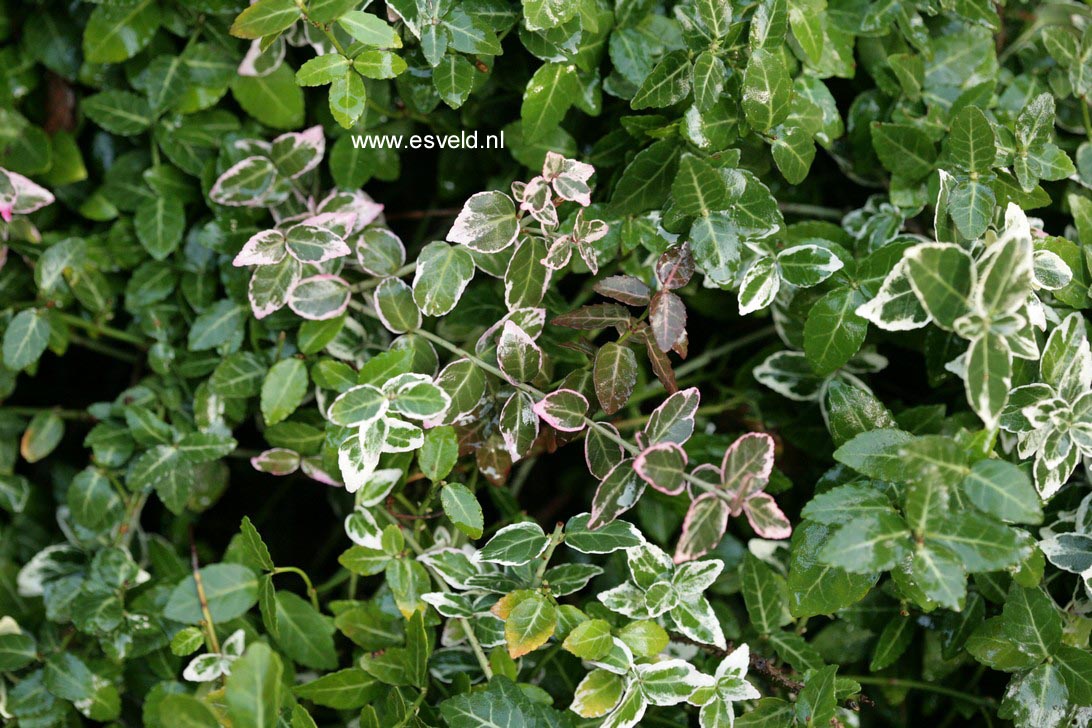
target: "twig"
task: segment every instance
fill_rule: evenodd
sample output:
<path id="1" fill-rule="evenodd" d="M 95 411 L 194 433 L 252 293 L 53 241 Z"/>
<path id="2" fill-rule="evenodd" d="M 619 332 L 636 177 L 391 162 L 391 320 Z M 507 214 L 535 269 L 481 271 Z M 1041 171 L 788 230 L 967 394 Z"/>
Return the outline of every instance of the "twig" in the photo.
<path id="1" fill-rule="evenodd" d="M 191 555 L 191 564 L 198 597 L 203 617 L 203 625 L 205 629 L 211 651 L 220 653 L 221 649 L 215 632 L 215 628 L 204 589 L 199 567 L 199 562 L 194 535 L 193 525 L 189 526 L 189 536 Z"/>

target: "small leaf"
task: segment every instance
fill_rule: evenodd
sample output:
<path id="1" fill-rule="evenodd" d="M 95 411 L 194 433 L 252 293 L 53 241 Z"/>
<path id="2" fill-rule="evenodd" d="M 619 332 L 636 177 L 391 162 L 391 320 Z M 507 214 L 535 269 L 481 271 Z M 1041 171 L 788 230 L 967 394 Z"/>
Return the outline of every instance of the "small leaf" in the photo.
<path id="1" fill-rule="evenodd" d="M 441 491 L 441 501 L 445 513 L 457 527 L 472 539 L 479 539 L 483 533 L 484 523 L 481 507 L 474 495 L 466 486 L 457 483 L 453 483 L 445 486 Z"/>

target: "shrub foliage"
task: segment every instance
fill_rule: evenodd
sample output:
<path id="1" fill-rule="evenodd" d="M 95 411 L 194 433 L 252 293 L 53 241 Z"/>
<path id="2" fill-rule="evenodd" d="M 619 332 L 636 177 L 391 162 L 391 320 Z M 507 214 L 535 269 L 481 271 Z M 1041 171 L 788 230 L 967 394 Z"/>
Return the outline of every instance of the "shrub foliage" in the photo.
<path id="1" fill-rule="evenodd" d="M 42 2 L 0 2 L 0 230 L 4 243 L 0 273 L 0 716 L 16 725 L 273 726 L 749 726 L 1086 725 L 1092 717 L 1092 493 L 1092 354 L 1085 315 L 1092 281 L 1092 14 L 1084 4 L 972 0 L 385 0 L 105 0 Z M 386 134 L 404 147 L 366 145 Z M 471 132 L 480 148 L 452 148 Z"/>

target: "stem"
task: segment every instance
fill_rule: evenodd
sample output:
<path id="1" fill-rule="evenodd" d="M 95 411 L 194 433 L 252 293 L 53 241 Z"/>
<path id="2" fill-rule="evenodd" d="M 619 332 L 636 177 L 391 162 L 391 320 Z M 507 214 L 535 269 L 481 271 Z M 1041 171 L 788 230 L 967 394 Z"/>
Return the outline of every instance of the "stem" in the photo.
<path id="1" fill-rule="evenodd" d="M 220 654 L 221 650 L 215 631 L 214 623 L 209 608 L 199 568 L 199 563 L 194 536 L 193 525 L 189 529 L 191 556 L 191 564 L 198 597 L 203 617 L 202 624 L 205 630 L 210 651 Z"/>
<path id="2" fill-rule="evenodd" d="M 52 314 L 68 324 L 102 336 L 131 344 L 143 350 L 147 348 L 146 342 L 143 338 L 119 329 L 96 323 L 62 311 L 54 310 Z"/>
<path id="3" fill-rule="evenodd" d="M 315 610 L 320 611 L 317 593 L 308 575 L 302 570 L 296 567 L 287 566 L 289 567 L 276 567 L 270 573 L 274 575 L 285 573 L 292 573 L 296 574 L 304 581 L 308 595 Z"/>
<path id="4" fill-rule="evenodd" d="M 550 560 L 556 548 L 564 540 L 563 528 L 563 524 L 559 521 L 551 535 L 546 549 L 540 558 L 542 562 L 538 567 L 534 576 L 533 583 L 533 588 L 537 588 L 541 583 Z"/>
<path id="5" fill-rule="evenodd" d="M 4 406 L 0 410 L 1 411 L 19 416 L 25 416 L 32 417 L 41 413 L 51 413 L 62 419 L 69 420 L 91 422 L 97 422 L 96 418 L 86 411 L 79 410 L 63 409 L 59 407 Z"/>
<path id="6" fill-rule="evenodd" d="M 449 342 L 444 338 L 424 329 L 418 329 L 412 332 L 460 357 L 467 359 L 480 368 L 502 379 L 508 380 L 501 370 L 476 356 Z M 627 453 L 633 456 L 639 455 L 640 451 L 636 446 L 618 435 L 603 423 L 591 419 L 585 415 L 583 420 L 586 427 L 597 430 L 602 436 L 617 444 Z M 696 478 L 685 472 L 681 475 L 686 482 L 703 491 L 715 490 L 716 486 Z M 539 400 L 543 399 L 546 394 L 533 386 L 523 383 L 513 385 Z M 378 314 L 371 308 L 358 302 L 350 301 L 350 306 L 370 317 L 378 319 Z M 740 346 L 747 337 L 743 338 L 721 349 L 728 349 Z"/>
<path id="7" fill-rule="evenodd" d="M 404 266 L 393 273 L 389 276 L 370 278 L 355 285 L 350 290 L 357 292 L 371 289 L 376 287 L 384 280 L 388 277 L 402 278 L 416 271 L 416 261 Z"/>
<path id="8" fill-rule="evenodd" d="M 911 679 L 846 675 L 844 677 L 864 685 L 874 685 L 884 687 L 899 687 L 930 692 L 969 702 L 975 705 L 986 707 L 993 707 L 996 701 L 992 698 L 975 696 L 952 688 Z"/>
<path id="9" fill-rule="evenodd" d="M 784 213 L 802 216 L 813 217 L 837 221 L 841 220 L 845 213 L 841 210 L 833 208 L 809 204 L 788 202 L 778 203 L 780 210 Z"/>
<path id="10" fill-rule="evenodd" d="M 72 343 L 92 351 L 109 356 L 116 359 L 127 363 L 134 364 L 140 361 L 140 357 L 132 353 L 124 351 L 103 343 L 76 335 L 72 335 L 70 339 Z"/>
<path id="11" fill-rule="evenodd" d="M 469 643 L 488 681 L 492 679 L 493 673 L 483 649 L 467 619 L 463 618 L 458 618 Z M 424 550 L 411 533 L 401 527 L 397 519 L 392 516 L 384 509 L 377 510 L 387 521 L 403 530 L 403 535 L 406 543 L 416 555 L 424 554 Z M 430 567 L 426 567 L 441 590 L 447 594 L 451 591 L 446 582 Z"/>

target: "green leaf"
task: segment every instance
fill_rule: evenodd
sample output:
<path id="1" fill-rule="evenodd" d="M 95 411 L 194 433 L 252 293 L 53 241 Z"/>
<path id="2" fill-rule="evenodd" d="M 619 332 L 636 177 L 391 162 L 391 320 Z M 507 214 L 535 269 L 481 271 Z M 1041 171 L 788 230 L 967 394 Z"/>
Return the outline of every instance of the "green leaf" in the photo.
<path id="1" fill-rule="evenodd" d="M 1076 705 L 1085 706 L 1092 705 L 1092 654 L 1084 650 L 1064 645 L 1057 648 L 1053 655 L 1053 663 L 1060 674 L 1068 692 L 1068 701 Z"/>
<path id="2" fill-rule="evenodd" d="M 680 212 L 687 215 L 707 215 L 713 211 L 724 209 L 729 201 L 727 186 L 722 176 L 705 160 L 690 154 L 684 154 L 679 164 L 679 170 L 672 184 L 672 195 Z"/>
<path id="3" fill-rule="evenodd" d="M 968 402 L 987 428 L 995 427 L 1007 402 L 1012 382 L 1012 354 L 1005 339 L 992 331 L 987 331 L 972 341 L 967 353 L 966 366 L 966 385 Z"/>
<path id="4" fill-rule="evenodd" d="M 194 352 L 212 349 L 241 340 L 243 327 L 248 314 L 245 308 L 225 299 L 211 306 L 198 316 L 191 326 L 188 336 L 188 349 Z"/>
<path id="5" fill-rule="evenodd" d="M 26 368 L 37 362 L 44 352 L 49 342 L 51 329 L 47 312 L 34 309 L 25 309 L 14 316 L 4 333 L 2 348 L 4 366 L 9 370 L 18 371 Z"/>
<path id="6" fill-rule="evenodd" d="M 1013 644 L 1024 654 L 1037 660 L 1045 659 L 1056 651 L 1062 640 L 1063 624 L 1062 619 L 1052 599 L 1039 588 L 1023 588 L 1013 583 L 1003 607 L 1002 622 L 1004 633 Z"/>
<path id="7" fill-rule="evenodd" d="M 261 390 L 261 411 L 267 425 L 272 425 L 284 420 L 294 412 L 302 402 L 307 390 L 307 368 L 301 360 L 292 358 L 279 361 L 271 367 L 263 382 Z"/>
<path id="8" fill-rule="evenodd" d="M 247 612 L 257 601 L 258 585 L 256 576 L 249 568 L 236 564 L 223 563 L 203 567 L 199 572 L 209 611 L 215 622 L 226 622 Z M 193 574 L 184 578 L 171 592 L 164 610 L 164 615 L 170 619 L 187 624 L 196 624 L 204 619 Z"/>
<path id="9" fill-rule="evenodd" d="M 425 432 L 424 441 L 418 455 L 418 464 L 423 474 L 434 482 L 439 481 L 447 477 L 457 462 L 459 453 L 459 447 L 457 434 L 454 428 L 450 426 L 432 427 Z"/>
<path id="10" fill-rule="evenodd" d="M 760 634 L 769 635 L 792 620 L 788 610 L 788 593 L 785 579 L 773 571 L 770 566 L 750 554 L 746 554 L 739 569 L 740 586 L 751 623 Z"/>
<path id="11" fill-rule="evenodd" d="M 308 682 L 297 686 L 292 690 L 296 697 L 309 701 L 321 706 L 339 710 L 343 710 L 360 708 L 379 698 L 384 690 L 380 682 L 359 667 L 354 667 L 326 674 Z"/>
<path id="12" fill-rule="evenodd" d="M 311 59 L 304 63 L 296 73 L 295 79 L 299 85 L 307 87 L 326 85 L 346 73 L 352 61 L 337 53 L 329 53 Z"/>
<path id="13" fill-rule="evenodd" d="M 113 683 L 92 672 L 81 659 L 70 653 L 61 653 L 53 656 L 46 662 L 43 680 L 47 689 L 54 695 L 72 702 L 83 715 L 97 722 L 109 722 L 118 718 L 121 711 L 120 697 L 117 689 Z"/>
<path id="14" fill-rule="evenodd" d="M 138 207 L 134 220 L 137 235 L 142 245 L 155 260 L 164 260 L 176 250 L 182 239 L 185 226 L 185 219 L 183 205 L 176 197 L 157 196 L 144 202 Z"/>
<path id="15" fill-rule="evenodd" d="M 763 48 L 753 51 L 747 65 L 743 79 L 742 107 L 747 120 L 755 131 L 765 132 L 785 120 L 789 113 L 792 99 L 792 80 L 780 53 Z"/>
<path id="16" fill-rule="evenodd" d="M 149 102 L 144 98 L 128 91 L 109 90 L 84 98 L 81 104 L 82 110 L 91 120 L 110 133 L 122 136 L 134 136 L 146 130 L 155 121 Z"/>
<path id="17" fill-rule="evenodd" d="M 367 93 L 363 80 L 355 70 L 348 69 L 343 73 L 332 80 L 329 91 L 329 108 L 331 113 L 340 126 L 347 129 L 351 128 L 365 111 L 367 99 Z"/>
<path id="18" fill-rule="evenodd" d="M 548 597 L 536 592 L 532 592 L 512 609 L 505 621 L 504 630 L 509 655 L 514 659 L 518 658 L 535 650 L 544 644 L 554 633 L 557 623 L 557 607 Z"/>
<path id="19" fill-rule="evenodd" d="M 635 214 L 659 207 L 666 198 L 670 186 L 676 175 L 679 151 L 677 144 L 673 140 L 664 139 L 654 143 L 636 155 L 623 172 L 615 187 L 611 202 L 612 211 L 618 215 Z"/>
<path id="20" fill-rule="evenodd" d="M 19 670 L 37 659 L 37 642 L 31 634 L 18 632 L 10 632 L 0 636 L 0 669 L 7 671 Z"/>
<path id="21" fill-rule="evenodd" d="M 158 704 L 159 721 L 161 725 L 176 725 L 180 728 L 218 728 L 220 724 L 212 710 L 203 702 L 187 694 L 167 694 Z"/>
<path id="22" fill-rule="evenodd" d="M 985 231 L 993 217 L 996 200 L 995 193 L 990 186 L 974 180 L 962 180 L 949 192 L 948 203 L 948 211 L 960 232 L 965 238 L 974 239 L 980 237 Z"/>
<path id="23" fill-rule="evenodd" d="M 35 414 L 26 428 L 20 441 L 20 454 L 29 463 L 39 462 L 48 456 L 60 443 L 65 431 L 64 421 L 57 413 L 47 410 Z"/>
<path id="24" fill-rule="evenodd" d="M 248 516 L 244 516 L 241 525 L 242 541 L 250 555 L 252 560 L 265 570 L 273 570 L 274 564 L 267 546 Z"/>
<path id="25" fill-rule="evenodd" d="M 974 106 L 966 106 L 952 119 L 950 132 L 946 138 L 947 151 L 950 159 L 961 168 L 969 172 L 980 174 L 987 173 L 992 169 L 996 156 L 996 137 L 992 125 L 981 110 Z"/>
<path id="26" fill-rule="evenodd" d="M 593 619 L 581 623 L 571 631 L 564 641 L 562 647 L 567 651 L 583 659 L 597 660 L 606 656 L 610 651 L 613 645 L 610 623 L 600 619 Z"/>
<path id="27" fill-rule="evenodd" d="M 540 526 L 531 522 L 521 522 L 501 528 L 486 544 L 479 553 L 480 560 L 505 565 L 518 565 L 525 564 L 538 557 L 546 548 L 548 539 Z"/>
<path id="28" fill-rule="evenodd" d="M 100 5 L 94 8 L 87 22 L 83 36 L 83 58 L 90 63 L 119 63 L 133 57 L 152 40 L 161 23 L 161 10 L 153 0 L 136 0 L 138 2 L 120 5 Z"/>
<path id="29" fill-rule="evenodd" d="M 781 125 L 775 132 L 771 147 L 771 154 L 778 169 L 789 184 L 799 184 L 805 180 L 816 153 L 816 148 L 808 131 L 800 127 Z"/>
<path id="30" fill-rule="evenodd" d="M 231 36 L 246 39 L 255 39 L 277 34 L 289 27 L 302 17 L 300 7 L 295 0 L 258 0 L 237 16 L 230 29 Z"/>
<path id="31" fill-rule="evenodd" d="M 905 522 L 893 512 L 880 511 L 857 517 L 847 523 L 827 541 L 820 554 L 821 560 L 828 564 L 842 568 L 853 573 L 867 574 L 891 569 L 909 553 L 911 533 Z"/>
<path id="32" fill-rule="evenodd" d="M 225 699 L 228 714 L 233 724 L 255 728 L 273 728 L 277 725 L 283 692 L 282 678 L 284 670 L 280 657 L 265 644 L 258 642 L 250 645 L 244 655 L 235 661 L 226 682 Z"/>
<path id="33" fill-rule="evenodd" d="M 690 90 L 692 68 L 686 51 L 679 50 L 666 54 L 641 84 L 631 102 L 631 107 L 636 110 L 647 108 L 661 108 L 673 105 L 686 97 Z"/>
<path id="34" fill-rule="evenodd" d="M 445 486 L 441 491 L 441 501 L 444 512 L 459 529 L 472 539 L 477 539 L 482 536 L 484 525 L 482 510 L 475 496 L 466 486 L 456 483 L 452 483 Z"/>
<path id="35" fill-rule="evenodd" d="M 559 125 L 568 110 L 580 92 L 580 86 L 575 67 L 571 64 L 547 63 L 538 68 L 528 83 L 523 98 L 520 115 L 524 138 L 528 141 L 534 141 L 544 137 Z"/>
<path id="36" fill-rule="evenodd" d="M 296 83 L 293 71 L 287 64 L 283 64 L 267 76 L 237 76 L 232 83 L 232 94 L 241 107 L 250 115 L 262 123 L 275 129 L 294 129 L 302 126 L 304 119 L 304 103 L 303 92 Z"/>
<path id="37" fill-rule="evenodd" d="M 342 15 L 337 21 L 338 25 L 357 41 L 371 47 L 385 49 L 402 47 L 402 42 L 400 36 L 392 27 L 375 15 L 357 10 L 353 10 Z"/>
<path id="38" fill-rule="evenodd" d="M 905 255 L 908 277 L 916 295 L 926 310 L 941 328 L 952 330 L 956 319 L 965 314 L 970 308 L 969 297 L 975 277 L 972 260 L 966 252 L 956 245 L 941 243 L 924 243 L 908 250 Z"/>
<path id="39" fill-rule="evenodd" d="M 976 462 L 960 485 L 973 504 L 982 511 L 1007 522 L 1037 524 L 1042 521 L 1043 515 L 1039 497 L 1026 473 L 1016 465 L 1002 460 L 990 459 Z"/>
<path id="40" fill-rule="evenodd" d="M 425 246 L 418 254 L 416 271 L 413 283 L 413 300 L 425 316 L 442 316 L 454 309 L 467 285 L 474 276 L 475 268 L 472 256 L 466 249 L 440 241 L 435 241 Z"/>
<path id="41" fill-rule="evenodd" d="M 277 630 L 275 637 L 278 647 L 289 657 L 304 666 L 320 670 L 329 670 L 337 667 L 337 658 L 333 641 L 334 625 L 331 619 L 320 614 L 309 602 L 290 592 L 280 591 L 275 596 Z"/>
<path id="42" fill-rule="evenodd" d="M 907 125 L 889 123 L 873 122 L 871 128 L 873 146 L 877 155 L 885 168 L 893 174 L 911 181 L 918 181 L 933 171 L 937 155 L 933 143 L 925 133 L 916 127 Z"/>
<path id="43" fill-rule="evenodd" d="M 712 110 L 720 99 L 723 92 L 728 73 L 723 61 L 711 51 L 707 50 L 700 53 L 694 61 L 692 75 L 692 83 L 696 105 L 701 111 L 706 112 Z"/>
<path id="44" fill-rule="evenodd" d="M 834 379 L 828 383 L 826 390 L 825 409 L 828 429 L 836 446 L 840 446 L 859 434 L 876 429 L 896 427 L 895 419 L 882 403 L 868 391 L 840 379 Z"/>
<path id="45" fill-rule="evenodd" d="M 1016 725 L 1027 726 L 1051 726 L 1059 728 L 1065 724 L 1061 719 L 1071 708 L 1068 692 L 1060 669 L 1052 664 L 1048 663 L 1040 665 L 1023 675 L 1013 678 L 1006 690 L 1005 696 L 998 711 L 999 716 L 1013 719 Z"/>
<path id="46" fill-rule="evenodd" d="M 555 28 L 565 23 L 574 17 L 577 13 L 579 6 L 567 0 L 522 0 L 524 21 L 528 30 L 537 31 Z"/>
<path id="47" fill-rule="evenodd" d="M 908 617 L 898 616 L 885 625 L 873 649 L 869 670 L 874 673 L 884 669 L 896 662 L 911 644 L 914 633 L 914 620 Z"/>
<path id="48" fill-rule="evenodd" d="M 856 313 L 857 308 L 865 303 L 866 299 L 856 287 L 844 286 L 833 290 L 818 300 L 811 308 L 804 327 L 804 351 L 816 374 L 823 376 L 832 373 L 847 363 L 859 350 L 867 334 L 868 322 Z"/>
<path id="49" fill-rule="evenodd" d="M 962 609 L 966 593 L 966 577 L 960 559 L 950 551 L 937 545 L 928 543 L 916 549 L 910 564 L 910 577 L 915 585 L 930 600 L 946 608 L 957 611 Z"/>
<path id="50" fill-rule="evenodd" d="M 472 63 L 460 54 L 447 54 L 433 70 L 433 82 L 436 89 L 445 103 L 453 109 L 460 108 L 469 96 L 473 88 L 476 70 Z"/>

